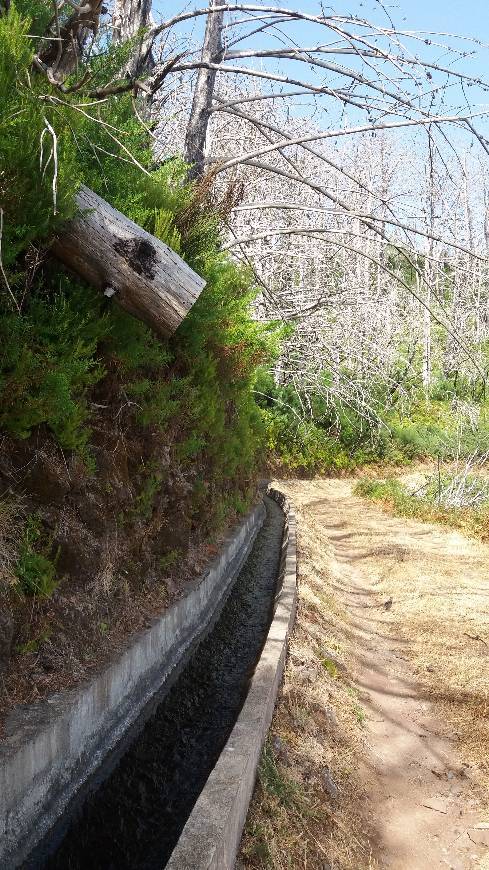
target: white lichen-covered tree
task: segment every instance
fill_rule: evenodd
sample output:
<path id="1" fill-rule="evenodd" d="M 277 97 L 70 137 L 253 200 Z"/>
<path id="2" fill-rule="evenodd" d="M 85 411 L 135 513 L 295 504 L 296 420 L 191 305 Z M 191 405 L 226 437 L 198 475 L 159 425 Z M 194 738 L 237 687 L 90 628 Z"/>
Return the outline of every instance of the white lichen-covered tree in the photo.
<path id="1" fill-rule="evenodd" d="M 446 38 L 449 61 L 441 64 L 430 44 L 443 40 L 394 26 L 388 14 L 371 21 L 318 6 L 316 14 L 269 4 L 212 2 L 200 9 L 177 11 L 166 20 L 152 21 L 149 1 L 117 0 L 113 17 L 116 39 L 134 38 L 152 68 L 136 63 L 111 88 L 130 89 L 153 104 L 152 114 L 158 119 L 155 153 L 159 158 L 185 153 L 192 178 L 211 172 L 217 191 L 242 180 L 245 196 L 228 217 L 229 249 L 252 268 L 262 292 L 256 304 L 259 316 L 293 321 L 297 328 L 277 367 L 276 379 L 292 381 L 306 398 L 315 390 L 356 406 L 367 416 L 373 415 L 372 384 L 383 383 L 383 402 L 400 398 L 406 379 L 416 371 L 429 392 L 434 368 L 485 379 L 481 347 L 487 332 L 487 167 L 487 144 L 476 128 L 481 110 L 466 101 L 468 85 L 479 90 L 488 86 L 462 69 L 468 43 Z M 39 58 L 39 67 L 63 88 L 59 68 L 66 69 L 64 31 L 59 31 L 56 70 Z M 94 99 L 104 99 L 104 93 L 91 94 L 89 86 L 79 89 Z M 479 150 L 464 157 L 470 139 Z"/>

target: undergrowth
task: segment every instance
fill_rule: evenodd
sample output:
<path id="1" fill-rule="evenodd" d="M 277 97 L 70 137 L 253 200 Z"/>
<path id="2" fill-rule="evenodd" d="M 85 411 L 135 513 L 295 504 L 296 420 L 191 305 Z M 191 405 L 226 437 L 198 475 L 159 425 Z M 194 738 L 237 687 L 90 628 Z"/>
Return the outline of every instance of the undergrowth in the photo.
<path id="1" fill-rule="evenodd" d="M 480 480 L 481 491 L 486 491 L 486 497 L 476 506 L 461 504 L 457 506 L 448 506 L 443 504 L 442 497 L 443 489 L 450 485 L 453 479 L 449 473 L 444 473 L 439 482 L 437 475 L 433 476 L 424 484 L 413 491 L 402 482 L 393 478 L 382 480 L 364 478 L 357 483 L 354 491 L 358 495 L 378 502 L 397 515 L 429 522 L 438 523 L 459 529 L 464 533 L 485 540 L 489 539 L 489 493 L 486 481 Z"/>
<path id="2" fill-rule="evenodd" d="M 29 701 L 33 690 L 46 693 L 85 668 L 87 651 L 106 649 L 113 631 L 126 633 L 144 623 L 146 609 L 166 607 L 175 591 L 175 575 L 183 583 L 200 572 L 217 536 L 230 521 L 247 511 L 255 495 L 257 474 L 264 461 L 264 422 L 253 392 L 258 370 L 277 356 L 282 329 L 254 321 L 252 307 L 257 290 L 251 271 L 236 264 L 222 249 L 222 223 L 238 194 L 232 186 L 218 199 L 210 177 L 197 184 L 187 181 L 188 168 L 178 155 L 155 166 L 151 137 L 135 115 L 131 94 L 120 94 L 92 105 L 81 105 L 77 92 L 62 94 L 32 68 L 33 53 L 51 12 L 48 4 L 34 0 L 17 0 L 0 19 L 0 437 L 3 443 L 0 464 L 0 641 L 1 669 L 22 655 L 21 677 L 8 690 Z M 179 254 L 206 282 L 204 291 L 174 335 L 166 341 L 64 268 L 51 255 L 50 244 L 64 222 L 76 213 L 76 194 L 82 183 Z M 93 87 L 104 86 L 121 69 L 128 47 L 95 46 L 87 63 Z"/>
<path id="3" fill-rule="evenodd" d="M 446 385 L 442 395 L 436 384 L 428 397 L 421 389 L 412 389 L 410 396 L 397 404 L 388 403 L 380 385 L 371 385 L 371 400 L 375 413 L 366 413 L 362 407 L 349 406 L 331 396 L 309 396 L 291 385 L 277 386 L 269 372 L 262 369 L 257 378 L 256 399 L 261 409 L 266 432 L 266 442 L 272 466 L 278 471 L 303 475 L 347 473 L 370 464 L 407 465 L 416 460 L 431 459 L 454 460 L 472 455 L 484 456 L 489 449 L 489 402 L 482 396 L 475 401 L 469 394 L 463 399 Z"/>
<path id="4" fill-rule="evenodd" d="M 42 543 L 42 532 L 40 520 L 35 516 L 29 516 L 25 525 L 19 547 L 18 559 L 14 569 L 18 582 L 18 591 L 28 596 L 50 597 L 57 585 L 55 560 L 50 557 L 50 548 L 49 543 Z"/>

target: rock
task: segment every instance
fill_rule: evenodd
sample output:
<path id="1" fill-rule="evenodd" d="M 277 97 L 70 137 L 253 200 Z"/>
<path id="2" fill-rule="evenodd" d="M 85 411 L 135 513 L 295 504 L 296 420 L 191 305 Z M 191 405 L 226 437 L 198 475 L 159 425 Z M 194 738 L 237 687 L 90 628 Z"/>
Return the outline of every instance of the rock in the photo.
<path id="1" fill-rule="evenodd" d="M 335 712 L 332 707 L 328 706 L 324 706 L 324 713 L 327 718 L 332 725 L 336 727 L 338 726 L 338 720 Z"/>
<path id="2" fill-rule="evenodd" d="M 279 736 L 275 735 L 272 740 L 272 746 L 274 751 L 276 755 L 278 755 L 282 752 L 283 748 L 283 742 Z"/>
<path id="3" fill-rule="evenodd" d="M 278 735 L 274 735 L 272 742 L 272 747 L 276 758 L 286 764 L 288 763 L 288 758 L 287 747 L 285 743 Z"/>
<path id="4" fill-rule="evenodd" d="M 331 798 L 332 800 L 336 800 L 339 795 L 339 791 L 337 786 L 334 780 L 328 767 L 325 767 L 321 773 L 321 783 L 323 788 Z"/>
<path id="5" fill-rule="evenodd" d="M 309 665 L 304 665 L 297 669 L 294 675 L 298 682 L 304 685 L 305 684 L 314 682 L 317 678 L 317 674 L 316 670 L 313 666 Z"/>

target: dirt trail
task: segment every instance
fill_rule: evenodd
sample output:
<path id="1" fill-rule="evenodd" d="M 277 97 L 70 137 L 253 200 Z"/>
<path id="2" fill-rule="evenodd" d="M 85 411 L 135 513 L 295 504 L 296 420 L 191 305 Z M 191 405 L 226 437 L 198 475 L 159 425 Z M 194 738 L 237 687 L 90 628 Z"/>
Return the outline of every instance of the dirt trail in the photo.
<path id="1" fill-rule="evenodd" d="M 357 773 L 364 805 L 362 815 L 367 821 L 373 866 L 398 870 L 426 870 L 437 866 L 460 870 L 489 866 L 488 760 L 489 610 L 489 547 L 437 526 L 396 518 L 352 494 L 354 481 L 331 480 L 281 483 L 297 505 L 300 521 L 321 531 L 318 542 L 327 537 L 330 552 L 316 551 L 317 561 L 327 565 L 335 591 L 348 615 L 351 646 L 354 653 L 351 677 L 364 711 L 364 752 Z"/>

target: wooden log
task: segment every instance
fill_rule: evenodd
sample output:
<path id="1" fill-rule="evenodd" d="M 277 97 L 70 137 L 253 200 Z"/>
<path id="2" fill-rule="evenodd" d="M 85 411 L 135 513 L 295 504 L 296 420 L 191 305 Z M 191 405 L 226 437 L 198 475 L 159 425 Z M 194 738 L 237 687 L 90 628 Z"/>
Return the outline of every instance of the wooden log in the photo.
<path id="1" fill-rule="evenodd" d="M 119 212 L 88 188 L 82 187 L 77 197 L 79 215 L 65 227 L 51 247 L 55 256 L 89 283 L 115 299 L 128 312 L 142 320 L 160 335 L 169 336 L 175 331 L 201 293 L 206 283 L 174 251 Z"/>

